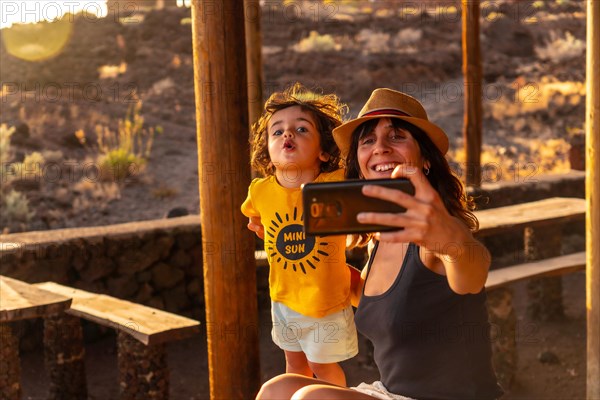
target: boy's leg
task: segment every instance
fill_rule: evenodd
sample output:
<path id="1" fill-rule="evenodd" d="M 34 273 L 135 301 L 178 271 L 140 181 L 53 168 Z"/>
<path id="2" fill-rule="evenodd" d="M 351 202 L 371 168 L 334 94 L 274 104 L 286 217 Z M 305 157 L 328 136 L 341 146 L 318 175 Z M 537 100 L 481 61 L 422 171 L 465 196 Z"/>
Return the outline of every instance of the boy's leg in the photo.
<path id="1" fill-rule="evenodd" d="M 346 386 L 346 381 L 345 374 L 343 370 L 338 363 L 331 363 L 325 364 L 308 361 L 308 365 L 317 378 L 324 381 L 337 385 L 344 387 Z"/>
<path id="2" fill-rule="evenodd" d="M 286 373 L 292 373 L 301 375 L 313 378 L 313 372 L 309 366 L 309 363 L 306 356 L 303 352 L 296 352 L 292 351 L 284 350 L 286 361 Z"/>
<path id="3" fill-rule="evenodd" d="M 318 379 L 340 386 L 346 386 L 346 380 L 344 372 L 338 362 L 348 359 L 356 355 L 358 351 L 357 337 L 352 308 L 349 306 L 342 310 L 319 319 L 310 320 L 308 328 L 300 340 L 304 352 L 307 357 L 309 366 Z"/>

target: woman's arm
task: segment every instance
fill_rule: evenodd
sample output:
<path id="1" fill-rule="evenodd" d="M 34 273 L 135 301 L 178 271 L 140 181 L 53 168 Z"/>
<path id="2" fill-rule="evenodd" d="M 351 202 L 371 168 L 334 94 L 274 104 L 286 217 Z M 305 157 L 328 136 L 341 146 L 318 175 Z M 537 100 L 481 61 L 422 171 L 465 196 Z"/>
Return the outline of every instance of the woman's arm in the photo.
<path id="1" fill-rule="evenodd" d="M 407 177 L 415 187 L 415 196 L 392 189 L 369 185 L 363 188 L 363 194 L 397 203 L 408 211 L 396 214 L 382 213 L 361 213 L 358 217 L 359 222 L 381 224 L 405 229 L 401 230 L 376 234 L 376 238 L 382 241 L 405 243 L 413 242 L 422 247 L 423 263 L 436 272 L 441 269 L 446 275 L 451 289 L 460 294 L 477 293 L 484 287 L 490 263 L 489 251 L 475 239 L 469 229 L 463 222 L 449 214 L 439 195 L 420 170 L 406 166 L 396 167 L 391 178 Z"/>
<path id="2" fill-rule="evenodd" d="M 430 243 L 423 244 L 422 250 L 422 261 L 429 267 L 440 265 L 448 280 L 450 288 L 458 294 L 477 293 L 484 287 L 487 278 L 491 257 L 486 247 L 473 237 L 472 233 L 462 221 L 454 217 L 445 224 L 445 228 L 449 231 L 447 238 L 452 240 L 444 239 L 443 245 L 435 244 L 433 250 Z"/>

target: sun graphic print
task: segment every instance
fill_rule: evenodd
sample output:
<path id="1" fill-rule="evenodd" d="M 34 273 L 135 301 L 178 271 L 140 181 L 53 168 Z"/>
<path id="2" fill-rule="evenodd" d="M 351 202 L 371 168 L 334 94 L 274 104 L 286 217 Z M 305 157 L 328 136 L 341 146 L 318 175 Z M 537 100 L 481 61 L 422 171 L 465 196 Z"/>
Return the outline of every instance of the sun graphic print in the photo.
<path id="1" fill-rule="evenodd" d="M 283 270 L 291 270 L 307 274 L 308 271 L 317 269 L 317 263 L 321 262 L 323 257 L 328 257 L 329 255 L 325 250 L 329 244 L 328 242 L 316 241 L 316 237 L 306 236 L 303 230 L 303 213 L 298 217 L 298 208 L 295 206 L 291 214 L 286 213 L 282 215 L 276 211 L 274 219 L 270 221 L 266 234 L 265 240 L 268 256 L 271 264 L 275 263 L 282 266 Z"/>

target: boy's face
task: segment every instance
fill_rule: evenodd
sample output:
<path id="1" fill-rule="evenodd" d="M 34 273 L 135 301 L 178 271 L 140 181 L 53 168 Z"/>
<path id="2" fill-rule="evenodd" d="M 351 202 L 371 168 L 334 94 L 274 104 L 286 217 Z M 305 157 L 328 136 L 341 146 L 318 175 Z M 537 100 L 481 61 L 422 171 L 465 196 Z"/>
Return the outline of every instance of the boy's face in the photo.
<path id="1" fill-rule="evenodd" d="M 328 155 L 322 151 L 320 143 L 320 134 L 315 120 L 312 113 L 304 111 L 300 106 L 293 106 L 274 112 L 269 122 L 267 131 L 269 156 L 277 171 L 294 170 L 319 170 L 321 162 L 327 161 Z"/>

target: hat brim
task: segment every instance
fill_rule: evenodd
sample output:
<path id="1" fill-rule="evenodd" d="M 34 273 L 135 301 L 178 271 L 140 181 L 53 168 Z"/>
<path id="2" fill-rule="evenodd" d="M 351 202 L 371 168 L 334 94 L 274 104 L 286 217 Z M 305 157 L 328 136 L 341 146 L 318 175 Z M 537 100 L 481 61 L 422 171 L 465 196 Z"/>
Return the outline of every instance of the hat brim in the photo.
<path id="1" fill-rule="evenodd" d="M 362 123 L 369 120 L 381 118 L 395 118 L 408 122 L 424 131 L 444 156 L 447 152 L 449 147 L 449 141 L 445 132 L 438 126 L 425 119 L 405 116 L 400 116 L 392 114 L 378 114 L 380 115 L 365 116 L 346 122 L 333 130 L 333 137 L 340 150 L 342 157 L 346 158 L 349 151 L 353 132 Z"/>

